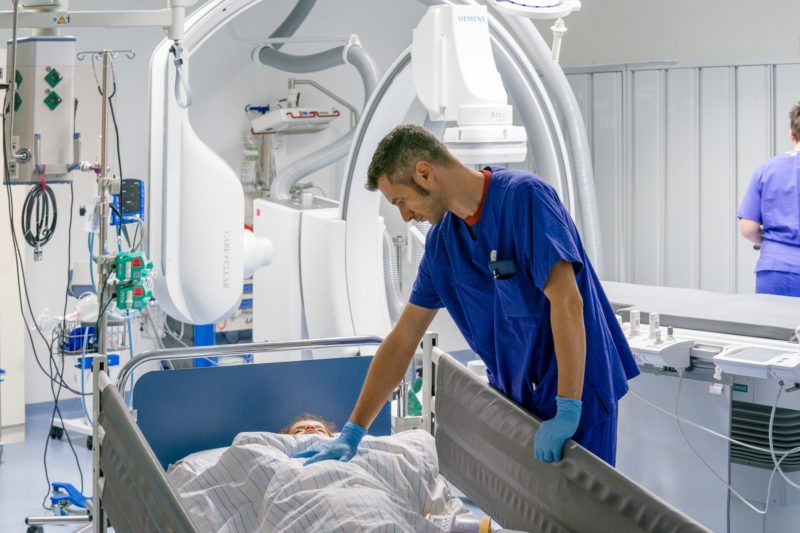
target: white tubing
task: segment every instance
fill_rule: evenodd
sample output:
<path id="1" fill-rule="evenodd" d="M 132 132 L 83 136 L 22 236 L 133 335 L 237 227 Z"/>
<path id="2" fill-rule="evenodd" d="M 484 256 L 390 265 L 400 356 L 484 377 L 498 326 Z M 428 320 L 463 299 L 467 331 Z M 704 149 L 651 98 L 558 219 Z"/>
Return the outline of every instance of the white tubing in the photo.
<path id="1" fill-rule="evenodd" d="M 353 135 L 353 129 L 341 137 L 312 154 L 303 157 L 286 166 L 275 178 L 270 193 L 271 197 L 281 199 L 291 199 L 291 191 L 297 182 L 312 173 L 342 158 L 348 153 Z"/>
<path id="2" fill-rule="evenodd" d="M 269 37 L 274 38 L 291 37 L 306 18 L 316 3 L 316 0 L 298 0 L 296 5 L 284 21 Z M 281 48 L 284 43 L 273 43 L 273 48 L 277 50 Z"/>
<path id="3" fill-rule="evenodd" d="M 418 268 L 424 254 L 425 248 L 425 244 L 428 232 L 431 228 L 431 224 L 427 222 L 417 222 L 413 221 L 409 231 L 412 250 L 412 264 L 414 269 Z"/>
<path id="4" fill-rule="evenodd" d="M 396 322 L 403 310 L 405 303 L 402 297 L 399 278 L 396 251 L 394 243 L 388 231 L 384 231 L 383 237 L 384 277 L 387 301 L 390 315 L 393 322 Z"/>
<path id="5" fill-rule="evenodd" d="M 593 171 L 587 134 L 580 109 L 574 94 L 562 69 L 551 59 L 551 51 L 532 22 L 503 14 L 503 18 L 508 25 L 517 35 L 525 49 L 529 51 L 534 61 L 542 72 L 544 80 L 554 95 L 564 116 L 567 132 L 567 142 L 572 154 L 575 173 L 575 180 L 578 198 L 578 216 L 586 251 L 598 277 L 603 278 L 602 245 Z"/>
<path id="6" fill-rule="evenodd" d="M 305 156 L 290 164 L 277 174 L 271 189 L 271 197 L 281 199 L 291 198 L 291 191 L 297 182 L 312 173 L 344 157 L 348 154 L 355 130 L 353 129 L 338 139 L 320 149 L 309 156 Z M 351 44 L 347 50 L 347 59 L 357 70 L 361 76 L 364 89 L 364 98 L 366 102 L 378 83 L 377 67 L 373 59 L 360 44 Z M 331 52 L 339 50 L 336 64 L 342 64 L 341 47 L 328 51 Z M 332 58 L 329 63 L 334 63 Z"/>
<path id="7" fill-rule="evenodd" d="M 270 46 L 264 46 L 258 52 L 257 56 L 263 64 L 286 72 L 299 73 L 309 73 L 323 70 L 344 64 L 342 56 L 344 48 L 343 46 L 338 47 L 314 54 L 306 55 L 298 55 L 290 54 L 278 51 Z"/>

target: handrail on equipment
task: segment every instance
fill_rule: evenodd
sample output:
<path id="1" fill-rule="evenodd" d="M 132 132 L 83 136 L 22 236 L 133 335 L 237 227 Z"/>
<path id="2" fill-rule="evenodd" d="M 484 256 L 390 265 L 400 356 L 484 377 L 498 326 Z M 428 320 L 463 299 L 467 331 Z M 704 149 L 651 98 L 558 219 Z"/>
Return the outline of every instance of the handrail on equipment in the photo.
<path id="1" fill-rule="evenodd" d="M 367 345 L 378 345 L 383 341 L 383 337 L 373 336 L 363 336 L 359 337 L 344 337 L 317 339 L 226 345 L 218 345 L 174 348 L 153 350 L 139 354 L 128 361 L 121 369 L 116 381 L 116 388 L 120 393 L 124 393 L 125 384 L 136 367 L 150 361 L 193 359 L 199 357 L 229 356 L 281 351 L 335 347 L 347 347 Z"/>

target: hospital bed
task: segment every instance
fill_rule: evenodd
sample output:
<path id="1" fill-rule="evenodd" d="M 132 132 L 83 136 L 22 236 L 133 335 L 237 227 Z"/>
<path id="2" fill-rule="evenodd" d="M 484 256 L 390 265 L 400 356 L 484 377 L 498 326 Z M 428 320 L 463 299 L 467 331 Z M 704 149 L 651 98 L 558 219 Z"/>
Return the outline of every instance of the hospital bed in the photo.
<path id="1" fill-rule="evenodd" d="M 96 531 L 103 531 L 107 517 L 118 533 L 158 531 L 193 532 L 199 530 L 165 477 L 164 466 L 196 450 L 229 444 L 237 431 L 277 429 L 284 423 L 264 413 L 281 411 L 287 418 L 302 410 L 316 411 L 343 424 L 353 405 L 371 358 L 362 356 L 231 367 L 216 367 L 151 373 L 140 377 L 134 388 L 134 416 L 120 394 L 136 364 L 149 360 L 317 348 L 327 346 L 361 346 L 379 343 L 377 337 L 164 350 L 142 354 L 120 372 L 116 388 L 109 380 L 102 358 L 96 359 L 94 479 L 95 508 L 93 520 Z M 436 443 L 441 473 L 504 527 L 540 532 L 592 531 L 703 532 L 707 529 L 662 501 L 571 441 L 566 445 L 563 462 L 549 466 L 532 459 L 533 437 L 539 422 L 448 355 L 434 347 L 430 336 L 426 336 L 423 364 L 427 367 L 424 403 L 429 411 L 424 416 L 437 422 Z M 373 434 L 388 434 L 390 413 L 388 403 L 369 430 Z M 306 377 L 310 390 L 294 386 L 301 375 Z M 435 395 L 431 394 L 430 381 L 435 364 Z M 270 411 L 270 402 L 281 401 L 280 410 Z M 280 390 L 270 391 L 277 382 Z M 314 390 L 312 399 L 306 391 Z"/>

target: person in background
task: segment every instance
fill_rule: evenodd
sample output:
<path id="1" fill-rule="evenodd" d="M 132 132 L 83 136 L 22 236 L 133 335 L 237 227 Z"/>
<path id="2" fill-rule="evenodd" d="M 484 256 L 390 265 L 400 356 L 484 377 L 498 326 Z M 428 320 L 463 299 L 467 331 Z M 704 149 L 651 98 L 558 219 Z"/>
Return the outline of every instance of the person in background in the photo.
<path id="1" fill-rule="evenodd" d="M 761 293 L 800 297 L 800 103 L 790 110 L 790 137 L 794 147 L 792 151 L 777 156 L 761 164 L 755 171 L 737 214 L 742 235 L 760 248 L 760 255 L 756 267 L 756 293 Z"/>
<path id="2" fill-rule="evenodd" d="M 296 435 L 299 434 L 320 434 L 332 437 L 336 427 L 333 423 L 326 421 L 320 416 L 309 414 L 305 414 L 295 419 L 290 425 L 281 430 L 282 434 Z"/>
<path id="3" fill-rule="evenodd" d="M 496 167 L 475 170 L 459 162 L 436 136 L 418 125 L 400 125 L 380 141 L 369 166 L 367 189 L 380 190 L 389 202 L 398 208 L 404 220 L 428 221 L 433 225 L 427 236 L 425 251 L 409 301 L 398 321 L 377 350 L 353 412 L 338 438 L 318 444 L 297 456 L 308 457 L 307 464 L 326 459 L 349 460 L 356 452 L 362 436 L 406 371 L 420 341 L 440 307 L 445 307 L 474 352 L 485 362 L 490 384 L 541 419 L 530 454 L 543 462 L 561 461 L 563 444 L 571 438 L 613 466 L 616 454 L 617 401 L 628 391 L 627 380 L 639 374 L 638 367 L 586 253 L 573 220 L 553 188 L 532 172 Z"/>

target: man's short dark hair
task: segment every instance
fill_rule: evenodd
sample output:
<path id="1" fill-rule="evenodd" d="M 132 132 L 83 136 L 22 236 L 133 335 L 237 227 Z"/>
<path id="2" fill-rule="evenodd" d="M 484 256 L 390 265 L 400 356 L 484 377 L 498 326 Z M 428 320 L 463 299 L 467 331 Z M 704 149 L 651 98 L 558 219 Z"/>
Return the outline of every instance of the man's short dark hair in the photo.
<path id="1" fill-rule="evenodd" d="M 415 165 L 418 161 L 423 160 L 436 164 L 449 165 L 456 161 L 445 145 L 435 136 L 431 132 L 420 126 L 411 124 L 404 124 L 396 127 L 381 140 L 373 156 L 368 171 L 367 189 L 373 191 L 378 189 L 378 181 L 381 176 L 385 176 L 392 184 L 405 184 L 418 189 L 417 185 L 412 178 Z"/>
<path id="2" fill-rule="evenodd" d="M 790 123 L 791 133 L 794 138 L 795 143 L 800 142 L 800 103 L 799 103 L 793 107 L 789 114 L 790 118 Z"/>

